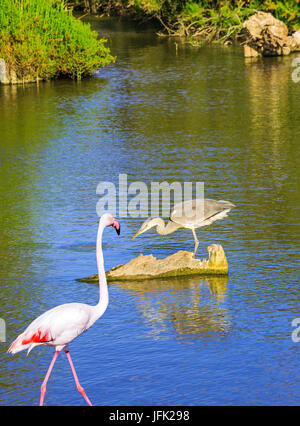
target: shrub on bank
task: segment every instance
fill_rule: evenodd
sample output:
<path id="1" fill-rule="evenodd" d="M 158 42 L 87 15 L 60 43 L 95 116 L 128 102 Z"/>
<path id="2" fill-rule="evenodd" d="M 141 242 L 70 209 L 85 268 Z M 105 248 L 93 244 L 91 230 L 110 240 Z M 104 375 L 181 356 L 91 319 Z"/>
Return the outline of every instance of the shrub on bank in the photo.
<path id="1" fill-rule="evenodd" d="M 39 78 L 46 79 L 63 76 L 79 79 L 83 76 L 88 75 L 97 69 L 107 64 L 113 60 L 108 49 L 105 45 L 105 40 L 99 40 L 96 32 L 91 30 L 90 26 L 73 17 L 71 11 L 66 10 L 65 0 L 0 0 L 0 56 L 4 59 L 8 66 L 16 72 L 18 78 Z"/>
<path id="2" fill-rule="evenodd" d="M 201 36 L 209 40 L 225 40 L 232 38 L 240 33 L 244 21 L 259 10 L 272 13 L 278 19 L 283 21 L 288 27 L 291 32 L 300 28 L 300 0 L 224 0 L 220 1 L 212 0 L 101 0 L 72 0 L 72 2 L 89 12 L 97 11 L 103 13 L 107 13 L 132 14 L 137 17 L 154 17 L 159 20 L 167 34 L 179 36 Z"/>

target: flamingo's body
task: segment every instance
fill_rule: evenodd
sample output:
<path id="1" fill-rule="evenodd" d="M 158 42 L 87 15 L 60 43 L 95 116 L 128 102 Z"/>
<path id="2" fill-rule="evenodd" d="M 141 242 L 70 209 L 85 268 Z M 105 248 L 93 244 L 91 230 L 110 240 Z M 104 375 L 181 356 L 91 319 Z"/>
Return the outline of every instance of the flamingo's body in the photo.
<path id="1" fill-rule="evenodd" d="M 102 316 L 106 309 L 108 304 L 108 292 L 103 259 L 102 246 L 102 235 L 103 231 L 106 226 L 113 226 L 119 235 L 120 226 L 117 220 L 107 213 L 100 218 L 97 239 L 97 260 L 99 280 L 99 289 L 100 295 L 98 304 L 94 306 L 81 303 L 71 303 L 60 305 L 47 311 L 32 322 L 23 333 L 19 335 L 7 351 L 13 354 L 28 348 L 28 353 L 37 345 L 55 346 L 55 353 L 41 388 L 41 394 L 40 405 L 43 404 L 44 397 L 46 390 L 46 384 L 49 377 L 58 353 L 63 349 L 66 353 L 73 373 L 77 388 L 90 406 L 91 404 L 79 382 L 72 362 L 68 348 L 68 344 L 94 324 L 96 320 Z"/>
<path id="2" fill-rule="evenodd" d="M 60 305 L 47 311 L 33 321 L 21 335 L 14 341 L 9 349 L 9 352 L 15 353 L 28 348 L 28 353 L 37 345 L 55 346 L 57 350 L 61 350 L 66 345 L 79 335 L 85 331 L 94 323 L 96 319 L 93 314 L 97 314 L 95 307 L 80 303 L 71 303 Z"/>

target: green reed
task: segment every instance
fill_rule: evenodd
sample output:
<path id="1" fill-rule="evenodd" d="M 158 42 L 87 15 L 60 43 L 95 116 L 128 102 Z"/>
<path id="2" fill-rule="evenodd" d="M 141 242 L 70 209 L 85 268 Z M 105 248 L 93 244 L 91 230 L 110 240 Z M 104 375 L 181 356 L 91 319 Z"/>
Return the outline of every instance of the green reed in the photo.
<path id="1" fill-rule="evenodd" d="M 0 0 L 0 55 L 15 72 L 19 78 L 39 78 L 46 79 L 64 76 L 79 80 L 83 76 L 88 75 L 97 69 L 111 62 L 113 59 L 103 39 L 98 39 L 98 34 L 91 30 L 90 26 L 73 17 L 71 11 L 66 10 L 64 0 Z"/>

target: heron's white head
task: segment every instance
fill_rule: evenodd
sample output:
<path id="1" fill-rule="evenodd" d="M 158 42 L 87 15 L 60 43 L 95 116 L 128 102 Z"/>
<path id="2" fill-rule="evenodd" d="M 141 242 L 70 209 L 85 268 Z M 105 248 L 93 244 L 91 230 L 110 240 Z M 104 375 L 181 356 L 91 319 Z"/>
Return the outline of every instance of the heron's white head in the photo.
<path id="1" fill-rule="evenodd" d="M 102 223 L 105 227 L 108 226 L 112 226 L 115 228 L 118 235 L 120 234 L 120 225 L 117 219 L 114 218 L 111 214 L 107 213 L 106 213 L 102 215 L 100 219 L 100 223 Z"/>
<path id="2" fill-rule="evenodd" d="M 157 225 L 156 220 L 156 218 L 152 218 L 150 217 L 143 223 L 138 231 L 131 239 L 132 240 L 138 236 L 139 235 L 145 232 L 153 227 Z"/>

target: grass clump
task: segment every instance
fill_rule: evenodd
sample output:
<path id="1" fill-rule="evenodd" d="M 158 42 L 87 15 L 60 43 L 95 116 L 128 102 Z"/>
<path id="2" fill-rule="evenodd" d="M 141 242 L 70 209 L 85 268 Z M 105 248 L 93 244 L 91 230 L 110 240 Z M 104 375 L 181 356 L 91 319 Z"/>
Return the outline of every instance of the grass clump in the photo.
<path id="1" fill-rule="evenodd" d="M 14 70 L 19 79 L 47 79 L 64 76 L 76 79 L 80 79 L 112 61 L 113 58 L 105 44 L 105 40 L 98 39 L 98 34 L 91 30 L 90 26 L 73 17 L 71 11 L 66 10 L 64 0 L 0 0 L 0 55 L 5 61 L 10 69 Z"/>

